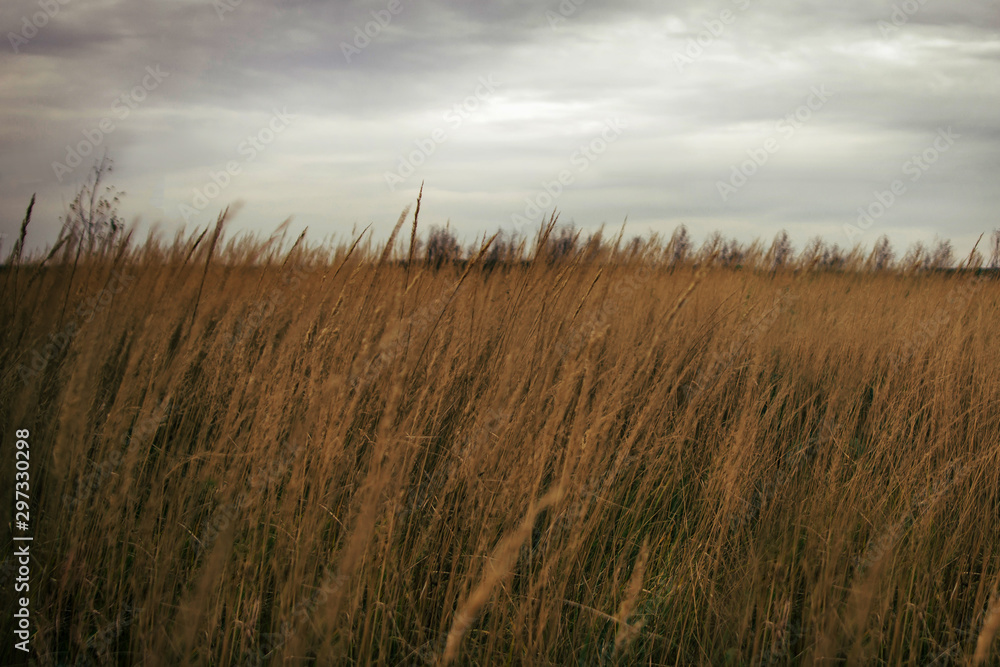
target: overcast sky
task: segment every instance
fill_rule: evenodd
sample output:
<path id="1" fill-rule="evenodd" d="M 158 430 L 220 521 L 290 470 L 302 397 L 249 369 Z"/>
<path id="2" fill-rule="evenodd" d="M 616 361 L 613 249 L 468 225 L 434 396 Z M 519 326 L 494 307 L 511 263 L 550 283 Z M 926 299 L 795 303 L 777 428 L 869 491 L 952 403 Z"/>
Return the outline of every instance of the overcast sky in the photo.
<path id="1" fill-rule="evenodd" d="M 170 229 L 209 223 L 228 202 L 245 201 L 233 228 L 269 231 L 289 216 L 319 239 L 369 224 L 383 239 L 424 180 L 423 225 L 447 222 L 468 240 L 485 231 L 524 229 L 554 207 L 582 228 L 628 223 L 629 234 L 668 233 L 683 222 L 698 241 L 713 229 L 745 241 L 787 229 L 798 248 L 815 234 L 842 245 L 870 244 L 887 233 L 900 251 L 914 241 L 946 237 L 967 253 L 978 235 L 1000 226 L 1000 7 L 996 0 L 800 0 L 734 0 L 658 3 L 639 0 L 459 1 L 201 0 L 5 0 L 0 9 L 4 35 L 0 51 L 0 233 L 8 250 L 32 192 L 39 197 L 29 245 L 41 246 L 55 239 L 61 215 L 98 155 L 106 150 L 116 165 L 111 181 L 125 192 L 122 213 Z"/>

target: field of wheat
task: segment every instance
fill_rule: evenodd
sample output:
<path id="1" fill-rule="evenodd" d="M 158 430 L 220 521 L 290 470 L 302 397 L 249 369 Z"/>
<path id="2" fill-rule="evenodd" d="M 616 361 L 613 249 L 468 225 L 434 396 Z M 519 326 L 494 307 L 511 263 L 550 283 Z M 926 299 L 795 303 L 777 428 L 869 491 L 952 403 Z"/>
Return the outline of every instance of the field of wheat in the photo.
<path id="1" fill-rule="evenodd" d="M 755 245 L 734 255 L 716 239 L 697 252 L 658 238 L 628 243 L 616 231 L 586 238 L 560 232 L 555 217 L 520 244 L 485 238 L 459 259 L 415 243 L 425 232 L 405 213 L 390 239 L 377 244 L 368 233 L 324 246 L 293 239 L 228 236 L 224 222 L 169 240 L 120 238 L 97 251 L 69 241 L 46 256 L 13 256 L 3 270 L 1 412 L 5 461 L 13 462 L 14 430 L 30 430 L 32 546 L 32 661 L 42 664 L 726 665 L 839 664 L 998 664 L 1000 609 L 1000 284 L 971 257 L 959 271 L 935 271 L 901 261 L 878 267 L 857 252 L 832 264 L 817 253 L 787 257 Z M 18 567 L 8 554 L 1 570 L 7 592 Z M 5 490 L 14 487 L 13 463 L 0 470 Z M 2 663 L 19 659 L 7 640 Z"/>

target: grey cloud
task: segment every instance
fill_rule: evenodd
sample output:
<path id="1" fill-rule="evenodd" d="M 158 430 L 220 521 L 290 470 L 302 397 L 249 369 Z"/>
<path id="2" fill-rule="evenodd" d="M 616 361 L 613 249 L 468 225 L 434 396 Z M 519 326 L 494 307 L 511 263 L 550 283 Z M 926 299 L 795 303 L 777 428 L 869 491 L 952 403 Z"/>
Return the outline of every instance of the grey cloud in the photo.
<path id="1" fill-rule="evenodd" d="M 425 178 L 427 221 L 451 220 L 463 233 L 474 234 L 508 221 L 606 117 L 629 118 L 631 128 L 553 203 L 580 224 L 619 223 L 627 212 L 639 231 L 651 226 L 664 232 L 682 222 L 768 238 L 784 226 L 798 239 L 821 230 L 833 239 L 914 152 L 924 148 L 940 127 L 954 126 L 963 137 L 865 237 L 868 243 L 883 231 L 910 240 L 924 233 L 965 238 L 995 224 L 1000 126 L 995 110 L 1000 99 L 1000 19 L 992 2 L 926 3 L 884 36 L 878 21 L 892 21 L 895 2 L 854 0 L 677 2 L 577 0 L 578 8 L 561 17 L 560 3 L 399 0 L 401 9 L 348 63 L 343 46 L 387 9 L 390 0 L 338 2 L 244 0 L 220 17 L 209 0 L 168 3 L 71 1 L 18 52 L 0 48 L 4 85 L 0 90 L 0 229 L 14 229 L 32 192 L 39 191 L 37 245 L 54 237 L 58 214 L 87 170 L 82 166 L 60 185 L 51 166 L 106 115 L 115 99 L 136 84 L 147 64 L 159 63 L 171 74 L 101 145 L 115 157 L 129 215 L 178 222 L 177 209 L 278 106 L 296 110 L 300 120 L 255 159 L 202 217 L 238 197 L 249 203 L 238 221 L 250 228 L 267 228 L 283 210 L 322 235 L 368 220 L 392 222 Z M 716 185 L 821 84 L 835 92 L 730 201 L 720 201 Z M 438 127 L 448 136 L 395 193 L 387 190 L 384 174 Z M 444 121 L 444 112 L 471 94 L 479 77 L 490 74 L 504 82 L 495 96 L 456 128 Z M 675 58 L 727 8 L 736 18 L 681 72 Z M 5 35 L 38 9 L 38 3 L 16 0 L 0 10 Z M 150 206 L 158 187 L 166 190 L 166 211 Z"/>

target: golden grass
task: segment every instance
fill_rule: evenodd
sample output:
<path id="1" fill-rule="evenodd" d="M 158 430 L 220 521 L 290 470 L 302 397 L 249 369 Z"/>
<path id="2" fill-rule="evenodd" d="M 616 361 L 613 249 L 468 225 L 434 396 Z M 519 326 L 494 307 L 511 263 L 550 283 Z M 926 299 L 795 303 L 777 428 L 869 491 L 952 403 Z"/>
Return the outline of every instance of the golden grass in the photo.
<path id="1" fill-rule="evenodd" d="M 71 263 L 24 262 L 4 272 L 2 405 L 5 445 L 16 428 L 32 431 L 33 647 L 40 664 L 593 664 L 996 663 L 1000 562 L 1000 291 L 996 282 L 966 273 L 765 270 L 670 264 L 657 242 L 628 250 L 605 240 L 559 260 L 484 265 L 484 258 L 434 271 L 407 250 L 358 240 L 338 247 L 281 249 L 280 240 L 222 243 L 222 219 L 206 244 L 181 236 Z M 0 477 L 13 489 L 13 465 L 4 465 Z"/>

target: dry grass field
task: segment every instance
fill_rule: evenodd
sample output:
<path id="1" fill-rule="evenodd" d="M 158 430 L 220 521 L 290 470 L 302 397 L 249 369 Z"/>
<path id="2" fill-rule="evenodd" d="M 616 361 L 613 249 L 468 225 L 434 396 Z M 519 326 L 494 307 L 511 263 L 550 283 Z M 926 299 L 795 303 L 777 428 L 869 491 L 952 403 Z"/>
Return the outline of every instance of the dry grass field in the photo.
<path id="1" fill-rule="evenodd" d="M 247 665 L 353 664 L 584 665 L 998 664 L 1000 606 L 1000 283 L 983 270 L 933 271 L 900 261 L 880 271 L 856 252 L 834 265 L 803 252 L 789 259 L 756 245 L 735 259 L 719 245 L 685 253 L 665 239 L 628 244 L 614 233 L 574 241 L 551 221 L 520 248 L 494 244 L 462 261 L 427 262 L 411 236 L 427 237 L 410 215 L 384 245 L 363 234 L 338 245 L 228 236 L 222 224 L 168 241 L 124 239 L 78 256 L 71 241 L 50 256 L 15 258 L 3 269 L 1 394 L 4 452 L 13 452 L 14 429 L 30 430 L 31 468 L 33 658 L 38 664 Z M 5 592 L 16 570 L 9 556 L 1 568 Z M 13 489 L 14 467 L 4 464 L 0 479 Z M 2 663 L 17 658 L 7 640 Z"/>

